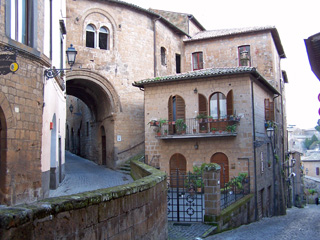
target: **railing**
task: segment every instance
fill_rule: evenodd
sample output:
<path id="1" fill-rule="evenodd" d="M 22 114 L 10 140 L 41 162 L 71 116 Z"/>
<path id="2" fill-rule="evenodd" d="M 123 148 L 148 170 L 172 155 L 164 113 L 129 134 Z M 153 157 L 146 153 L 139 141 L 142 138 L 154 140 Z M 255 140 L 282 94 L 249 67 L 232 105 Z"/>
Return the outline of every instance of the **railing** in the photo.
<path id="1" fill-rule="evenodd" d="M 227 207 L 243 197 L 249 194 L 250 192 L 250 178 L 248 177 L 239 182 L 235 181 L 237 179 L 235 178 L 231 179 L 228 183 L 225 184 L 223 188 L 221 188 L 221 198 L 220 202 L 221 206 L 221 210 Z"/>
<path id="2" fill-rule="evenodd" d="M 224 119 L 204 119 L 190 118 L 183 120 L 184 119 L 179 119 L 175 121 L 162 120 L 160 119 L 159 121 L 155 120 L 149 122 L 150 127 L 154 127 L 154 131 L 156 132 L 156 136 L 161 137 L 165 137 L 171 135 L 211 135 L 215 134 L 219 135 L 224 134 L 230 134 L 230 133 L 234 135 L 236 132 L 237 124 L 240 120 L 240 118 L 232 117 L 230 116 Z"/>

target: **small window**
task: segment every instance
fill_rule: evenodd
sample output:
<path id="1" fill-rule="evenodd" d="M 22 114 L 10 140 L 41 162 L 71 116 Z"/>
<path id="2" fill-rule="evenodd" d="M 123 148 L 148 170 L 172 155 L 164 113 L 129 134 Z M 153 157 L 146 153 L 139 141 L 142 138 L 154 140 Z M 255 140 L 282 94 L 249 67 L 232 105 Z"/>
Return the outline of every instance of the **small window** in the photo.
<path id="1" fill-rule="evenodd" d="M 95 47 L 95 29 L 93 25 L 89 24 L 88 26 L 87 24 L 86 31 L 86 47 L 93 48 Z"/>
<path id="2" fill-rule="evenodd" d="M 261 173 L 265 172 L 264 171 L 264 159 L 263 152 L 260 153 L 261 169 Z"/>
<path id="3" fill-rule="evenodd" d="M 266 99 L 264 100 L 265 114 L 265 121 L 274 121 L 274 102 L 269 100 L 270 99 Z"/>
<path id="4" fill-rule="evenodd" d="M 161 47 L 161 63 L 164 67 L 166 64 L 166 49 L 163 47 Z"/>
<path id="5" fill-rule="evenodd" d="M 317 167 L 316 170 L 316 175 L 319 175 L 319 167 Z"/>
<path id="6" fill-rule="evenodd" d="M 106 50 L 108 49 L 109 33 L 108 29 L 104 27 L 101 27 L 99 33 L 99 47 L 100 49 L 104 49 Z"/>
<path id="7" fill-rule="evenodd" d="M 192 53 L 193 71 L 194 70 L 198 70 L 203 69 L 203 53 L 201 52 L 194 52 L 196 53 Z"/>
<path id="8" fill-rule="evenodd" d="M 176 73 L 181 73 L 181 55 L 180 54 L 176 54 Z"/>
<path id="9" fill-rule="evenodd" d="M 239 66 L 246 66 L 250 67 L 251 65 L 250 48 L 250 46 L 241 46 L 238 48 L 239 60 Z"/>

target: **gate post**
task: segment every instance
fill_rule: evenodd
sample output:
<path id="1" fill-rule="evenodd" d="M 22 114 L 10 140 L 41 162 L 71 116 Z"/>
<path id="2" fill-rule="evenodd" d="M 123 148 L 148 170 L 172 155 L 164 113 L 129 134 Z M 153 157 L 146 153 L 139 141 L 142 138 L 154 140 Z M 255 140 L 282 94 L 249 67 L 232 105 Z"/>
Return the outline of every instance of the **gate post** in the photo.
<path id="1" fill-rule="evenodd" d="M 204 192 L 205 200 L 205 212 L 204 221 L 207 222 L 211 222 L 215 221 L 215 216 L 221 215 L 220 214 L 221 210 L 220 201 L 220 173 L 221 167 L 217 164 L 213 163 L 209 163 L 211 164 L 205 164 L 203 171 Z"/>

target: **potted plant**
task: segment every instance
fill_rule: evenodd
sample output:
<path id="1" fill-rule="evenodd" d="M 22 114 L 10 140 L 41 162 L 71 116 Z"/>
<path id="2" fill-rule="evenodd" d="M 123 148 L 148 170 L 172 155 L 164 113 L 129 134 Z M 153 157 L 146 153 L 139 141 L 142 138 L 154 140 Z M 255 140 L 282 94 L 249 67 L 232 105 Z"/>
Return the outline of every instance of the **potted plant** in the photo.
<path id="1" fill-rule="evenodd" d="M 196 134 L 196 128 L 193 128 L 193 134 Z"/>
<path id="2" fill-rule="evenodd" d="M 213 117 L 211 116 L 206 117 L 208 118 L 208 122 L 212 122 L 213 121 Z"/>
<path id="3" fill-rule="evenodd" d="M 199 114 L 198 114 L 196 118 L 199 120 L 199 124 L 200 123 L 204 122 L 207 117 L 205 114 L 201 113 Z"/>
<path id="4" fill-rule="evenodd" d="M 161 128 L 159 127 L 160 128 L 156 128 L 155 131 L 157 136 L 161 136 Z"/>
<path id="5" fill-rule="evenodd" d="M 207 129 L 206 129 L 205 125 L 202 125 L 200 128 L 200 133 L 207 133 Z"/>
<path id="6" fill-rule="evenodd" d="M 217 129 L 213 127 L 211 129 L 212 134 L 213 133 L 215 133 Z"/>
<path id="7" fill-rule="evenodd" d="M 166 128 L 164 131 L 164 135 L 167 136 L 168 132 L 168 130 Z"/>
<path id="8" fill-rule="evenodd" d="M 236 126 L 237 128 L 236 124 L 232 124 L 234 125 L 228 125 L 226 128 L 227 131 L 233 133 L 236 131 Z"/>
<path id="9" fill-rule="evenodd" d="M 183 119 L 177 119 L 175 122 L 176 130 L 178 134 L 181 134 L 183 131 L 184 130 L 186 129 L 186 124 L 185 124 Z"/>

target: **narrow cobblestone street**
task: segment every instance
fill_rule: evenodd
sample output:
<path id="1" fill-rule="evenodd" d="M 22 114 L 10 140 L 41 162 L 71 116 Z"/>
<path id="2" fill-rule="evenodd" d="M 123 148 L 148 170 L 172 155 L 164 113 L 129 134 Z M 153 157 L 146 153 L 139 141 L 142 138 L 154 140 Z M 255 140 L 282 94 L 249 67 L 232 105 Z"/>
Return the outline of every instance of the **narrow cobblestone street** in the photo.
<path id="1" fill-rule="evenodd" d="M 66 151 L 65 159 L 66 157 L 65 171 L 66 175 L 65 178 L 57 189 L 50 191 L 50 197 L 55 197 L 73 194 L 88 191 L 116 186 L 125 184 L 129 183 L 133 181 L 131 176 L 109 169 L 104 166 L 98 165 L 89 160 L 85 159 Z"/>

